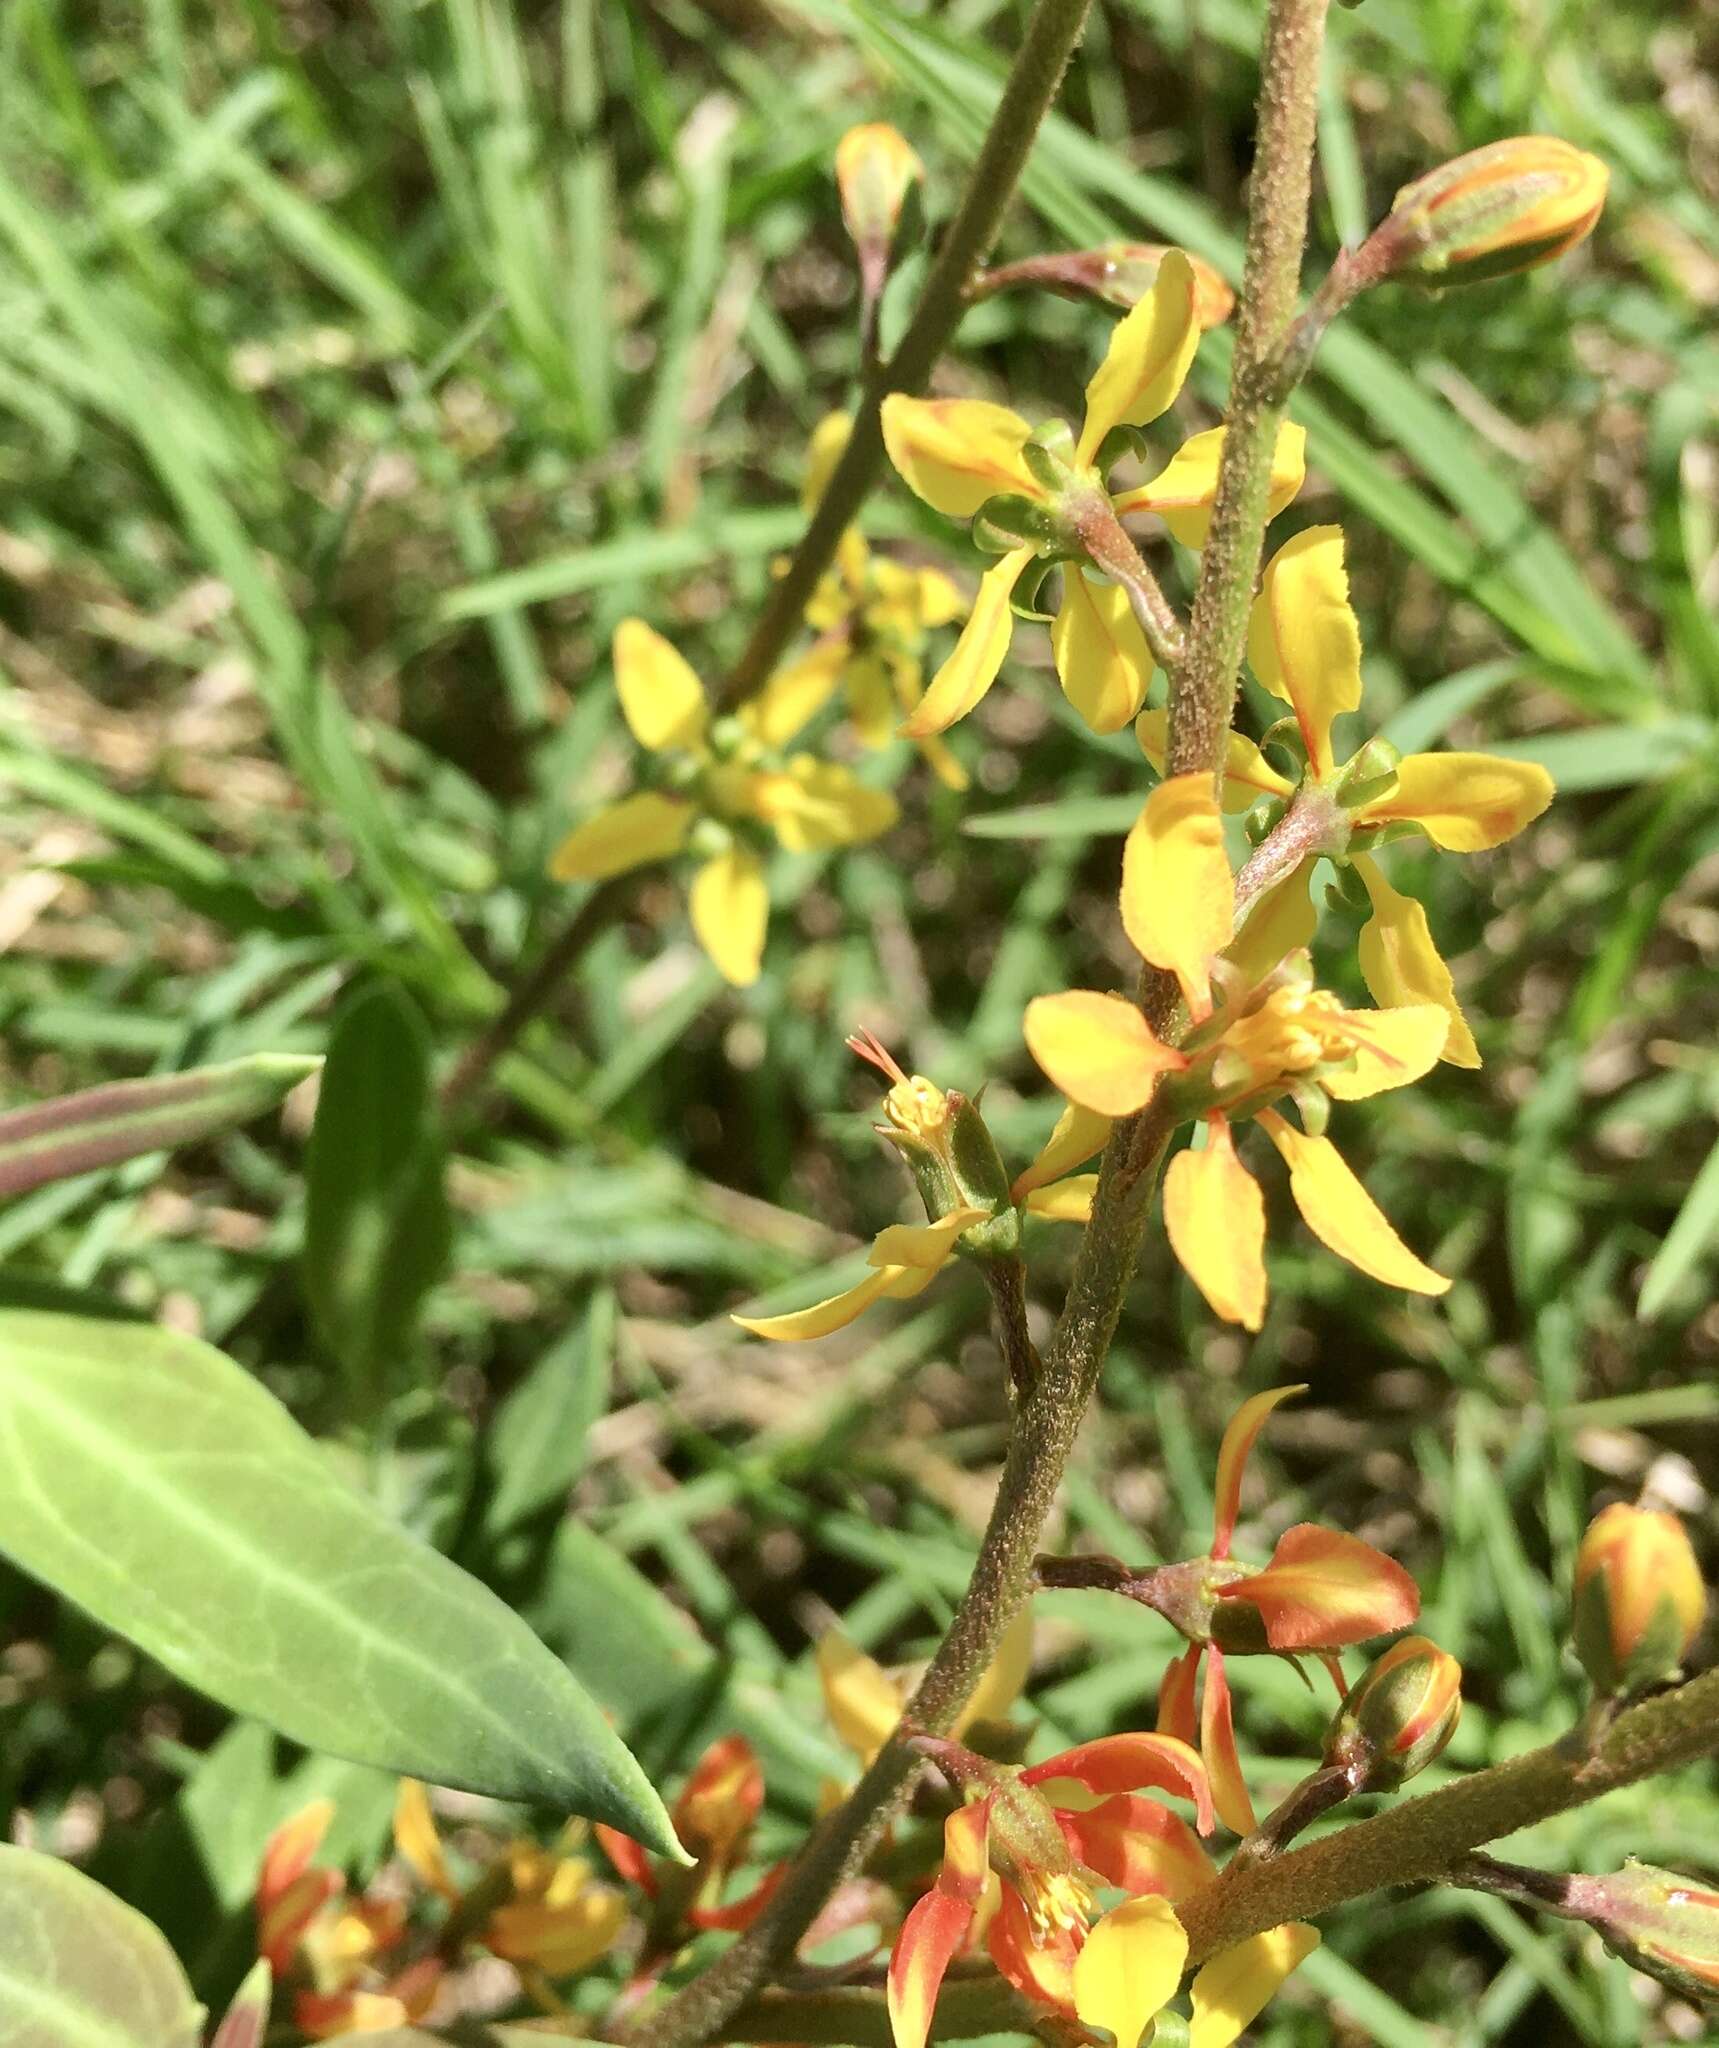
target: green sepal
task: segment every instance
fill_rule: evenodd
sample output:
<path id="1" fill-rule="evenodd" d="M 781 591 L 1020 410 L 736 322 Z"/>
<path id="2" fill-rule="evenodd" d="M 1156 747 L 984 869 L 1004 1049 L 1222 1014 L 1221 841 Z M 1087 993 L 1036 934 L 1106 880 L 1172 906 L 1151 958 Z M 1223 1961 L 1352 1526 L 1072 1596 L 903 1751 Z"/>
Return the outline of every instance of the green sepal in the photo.
<path id="1" fill-rule="evenodd" d="M 974 543 L 984 551 L 1001 555 L 1027 545 L 1042 554 L 1054 550 L 1067 551 L 1073 541 L 1066 522 L 1055 509 L 1023 493 L 1003 493 L 984 501 L 974 516 L 971 530 Z"/>
<path id="2" fill-rule="evenodd" d="M 1076 445 L 1073 433 L 1067 422 L 1059 418 L 1044 422 L 1021 447 L 1022 459 L 1035 480 L 1048 490 L 1059 493 L 1069 484 Z"/>
<path id="3" fill-rule="evenodd" d="M 1105 436 L 1094 459 L 1093 466 L 1102 478 L 1119 462 L 1130 458 L 1144 463 L 1152 460 L 1151 444 L 1140 428 L 1124 424 L 1112 428 Z"/>

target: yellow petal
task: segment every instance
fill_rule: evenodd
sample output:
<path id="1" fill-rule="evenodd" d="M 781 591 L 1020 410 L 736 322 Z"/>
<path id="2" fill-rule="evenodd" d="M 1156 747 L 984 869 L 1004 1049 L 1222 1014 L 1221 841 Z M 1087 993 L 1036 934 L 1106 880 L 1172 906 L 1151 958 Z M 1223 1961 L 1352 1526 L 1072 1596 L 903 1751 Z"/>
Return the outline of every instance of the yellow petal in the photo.
<path id="1" fill-rule="evenodd" d="M 759 775 L 753 785 L 753 813 L 773 827 L 781 844 L 791 853 L 864 843 L 892 827 L 900 813 L 891 793 L 862 784 L 848 768 L 807 755 L 796 756 L 782 773 Z"/>
<path id="2" fill-rule="evenodd" d="M 393 1827 L 396 1850 L 424 1887 L 448 1898 L 456 1893 L 424 1784 L 410 1778 L 400 1780 L 396 1801 Z"/>
<path id="3" fill-rule="evenodd" d="M 908 1267 L 935 1271 L 954 1255 L 955 1240 L 972 1225 L 985 1220 L 990 1212 L 976 1207 L 963 1207 L 928 1225 L 890 1225 L 879 1233 L 868 1256 L 868 1263 L 876 1267 Z"/>
<path id="4" fill-rule="evenodd" d="M 624 717 L 639 744 L 651 752 L 666 748 L 693 749 L 701 744 L 708 719 L 703 684 L 682 656 L 643 620 L 628 617 L 615 629 L 612 650 L 616 687 Z"/>
<path id="5" fill-rule="evenodd" d="M 1057 1088 L 1072 1101 L 1109 1118 L 1131 1114 L 1148 1101 L 1160 1073 L 1182 1069 L 1187 1062 L 1158 1040 L 1135 1005 L 1117 996 L 1089 991 L 1073 991 L 1034 999 L 1025 1012 L 1024 1033 L 1030 1052 Z"/>
<path id="6" fill-rule="evenodd" d="M 747 729 L 761 744 L 775 751 L 783 747 L 830 702 L 850 657 L 846 643 L 839 638 L 821 642 L 771 676 L 756 697 L 743 707 L 740 716 Z"/>
<path id="7" fill-rule="evenodd" d="M 1221 1953 L 1199 1971 L 1193 1981 L 1190 2048 L 1230 2048 L 1302 1960 L 1321 1944 L 1318 1929 L 1303 1923 L 1293 1923 L 1268 1931 Z"/>
<path id="8" fill-rule="evenodd" d="M 968 1703 L 957 1718 L 952 1734 L 957 1738 L 976 1722 L 1004 1719 L 1023 1691 L 1030 1673 L 1033 1645 L 1033 1623 L 1030 1603 L 1022 1607 L 1004 1633 L 996 1653 Z"/>
<path id="9" fill-rule="evenodd" d="M 1094 582 L 1073 562 L 1063 569 L 1061 598 L 1051 631 L 1054 662 L 1065 694 L 1091 730 L 1104 735 L 1121 729 L 1138 712 L 1153 671 L 1154 661 L 1125 592 L 1118 584 Z"/>
<path id="10" fill-rule="evenodd" d="M 550 875 L 558 881 L 599 880 L 674 854 L 684 843 L 694 820 L 694 808 L 683 800 L 652 792 L 641 792 L 601 810 L 572 831 L 561 843 L 550 860 Z"/>
<path id="11" fill-rule="evenodd" d="M 1145 960 L 1176 974 L 1196 1022 L 1211 1014 L 1209 963 L 1231 942 L 1234 914 L 1234 883 L 1224 845 L 1222 823 L 1210 776 L 1200 773 L 1169 778 L 1153 790 L 1125 845 L 1120 908 L 1127 935 Z"/>
<path id="12" fill-rule="evenodd" d="M 1043 1149 L 1014 1183 L 1011 1192 L 1018 1202 L 1031 1192 L 1057 1180 L 1100 1152 L 1109 1138 L 1113 1120 L 1072 1103 L 1064 1109 Z"/>
<path id="13" fill-rule="evenodd" d="M 1076 463 L 1090 464 L 1109 431 L 1119 425 L 1143 426 L 1161 415 L 1175 399 L 1185 380 L 1200 338 L 1195 274 L 1184 252 L 1172 249 L 1163 258 L 1151 290 L 1116 327 L 1104 358 L 1087 387 L 1085 417 L 1076 453 Z"/>
<path id="14" fill-rule="evenodd" d="M 1411 1253 L 1328 1139 L 1306 1136 L 1269 1109 L 1256 1118 L 1290 1167 L 1292 1196 L 1309 1228 L 1329 1249 L 1384 1285 L 1435 1296 L 1447 1292 L 1451 1283 Z"/>
<path id="15" fill-rule="evenodd" d="M 1068 1177 L 1056 1183 L 1033 1190 L 1025 1198 L 1024 1207 L 1031 1213 L 1047 1220 L 1084 1224 L 1089 1221 L 1099 1177 L 1093 1173 Z"/>
<path id="16" fill-rule="evenodd" d="M 1253 741 L 1232 728 L 1227 734 L 1222 799 L 1223 810 L 1231 815 L 1247 811 L 1265 795 L 1286 798 L 1293 795 L 1295 785 L 1277 771 Z M 1136 737 L 1145 756 L 1162 777 L 1166 766 L 1168 713 L 1161 707 L 1142 711 L 1135 722 Z"/>
<path id="17" fill-rule="evenodd" d="M 1171 1162 L 1165 1177 L 1163 1198 L 1166 1233 L 1179 1261 L 1217 1316 L 1256 1332 L 1262 1327 L 1267 1295 L 1264 1249 L 1266 1225 L 1263 1197 L 1257 1182 L 1239 1160 L 1227 1126 L 1214 1121 L 1204 1150 L 1183 1149 Z"/>
<path id="18" fill-rule="evenodd" d="M 964 792 L 970 785 L 970 779 L 964 767 L 945 741 L 934 735 L 916 742 L 921 754 L 937 779 L 946 788 L 957 793 Z"/>
<path id="19" fill-rule="evenodd" d="M 1342 1020 L 1354 1049 L 1355 1065 L 1352 1071 L 1332 1070 L 1321 1077 L 1325 1090 L 1337 1100 L 1357 1100 L 1412 1083 L 1425 1075 L 1437 1063 L 1448 1035 L 1448 1017 L 1440 1005 L 1428 1003 L 1343 1013 Z"/>
<path id="20" fill-rule="evenodd" d="M 832 411 L 819 421 L 809 440 L 806 467 L 802 489 L 802 507 L 808 515 L 816 508 L 827 486 L 829 479 L 846 448 L 851 435 L 853 417 L 844 411 Z"/>
<path id="21" fill-rule="evenodd" d="M 895 1275 L 887 1267 L 871 1273 L 853 1288 L 797 1311 L 764 1318 L 750 1318 L 735 1314 L 730 1319 L 752 1334 L 772 1341 L 809 1341 L 824 1337 L 854 1321 L 865 1309 L 888 1292 Z"/>
<path id="22" fill-rule="evenodd" d="M 831 1627 L 818 1639 L 816 1661 L 828 1716 L 838 1738 L 868 1764 L 896 1726 L 906 1692 L 838 1628 Z"/>
<path id="23" fill-rule="evenodd" d="M 935 509 L 954 518 L 971 518 L 986 500 L 1001 493 L 1018 493 L 1042 499 L 1044 492 L 1022 460 L 1021 450 L 1032 429 L 1008 408 L 977 400 L 920 400 L 895 392 L 882 402 L 882 433 L 890 458 L 912 491 Z"/>
<path id="24" fill-rule="evenodd" d="M 1203 548 L 1207 539 L 1226 429 L 1220 426 L 1189 438 L 1160 473 L 1147 484 L 1112 500 L 1118 515 L 1146 511 L 1158 514 L 1177 541 L 1190 548 Z M 1284 422 L 1275 445 L 1268 489 L 1267 519 L 1274 518 L 1297 495 L 1305 478 L 1305 430 L 1291 422 Z"/>
<path id="25" fill-rule="evenodd" d="M 1332 766 L 1330 734 L 1335 717 L 1358 706 L 1362 693 L 1360 630 L 1349 601 L 1342 531 L 1333 525 L 1309 528 L 1281 547 L 1268 566 L 1250 618 L 1248 656 L 1261 685 L 1292 706 L 1315 777 L 1325 776 Z"/>
<path id="26" fill-rule="evenodd" d="M 1188 1944 L 1186 1933 L 1167 1899 L 1149 1895 L 1124 1902 L 1098 1920 L 1089 1933 L 1073 1968 L 1075 2010 L 1084 2026 L 1108 2029 L 1119 2048 L 1138 2048 L 1143 2034 L 1176 1993 L 1186 1961 Z"/>
<path id="27" fill-rule="evenodd" d="M 732 848 L 703 864 L 693 879 L 689 902 L 691 921 L 698 941 L 724 978 L 736 987 L 749 986 L 759 975 L 768 917 L 768 891 L 762 867 L 753 854 Z"/>
<path id="28" fill-rule="evenodd" d="M 1031 549 L 1019 549 L 1003 557 L 982 579 L 973 608 L 951 655 L 936 674 L 922 701 L 898 728 L 904 736 L 920 740 L 942 732 L 968 714 L 979 703 L 994 682 L 1011 640 L 1014 620 L 1009 602 L 1015 585 L 1032 557 Z"/>
<path id="29" fill-rule="evenodd" d="M 849 662 L 845 678 L 848 716 L 863 746 L 878 748 L 888 744 L 894 737 L 899 708 L 889 674 L 877 653 L 867 653 Z"/>
<path id="30" fill-rule="evenodd" d="M 1282 963 L 1286 956 L 1308 945 L 1316 932 L 1318 918 L 1309 894 L 1314 862 L 1306 861 L 1261 896 L 1250 909 L 1239 935 L 1225 951 L 1225 958 L 1235 966 L 1245 987 L 1255 986 Z"/>
<path id="31" fill-rule="evenodd" d="M 915 573 L 915 588 L 913 602 L 920 625 L 928 629 L 951 623 L 962 615 L 965 605 L 963 594 L 950 578 L 938 570 L 923 567 Z"/>
<path id="32" fill-rule="evenodd" d="M 1476 1069 L 1483 1063 L 1457 998 L 1451 974 L 1433 942 L 1424 906 L 1392 887 L 1371 857 L 1357 855 L 1352 863 L 1365 885 L 1374 913 L 1359 934 L 1358 955 L 1362 976 L 1375 1000 L 1384 1007 L 1418 1003 L 1435 1003 L 1446 1013 L 1447 1027 L 1442 1056 L 1449 1064 Z"/>
<path id="33" fill-rule="evenodd" d="M 1513 837 L 1547 809 L 1556 791 L 1552 778 L 1539 764 L 1477 753 L 1452 753 L 1412 754 L 1401 760 L 1393 793 L 1357 810 L 1353 822 L 1359 827 L 1402 821 L 1418 824 L 1439 847 L 1461 853 L 1491 848 Z"/>

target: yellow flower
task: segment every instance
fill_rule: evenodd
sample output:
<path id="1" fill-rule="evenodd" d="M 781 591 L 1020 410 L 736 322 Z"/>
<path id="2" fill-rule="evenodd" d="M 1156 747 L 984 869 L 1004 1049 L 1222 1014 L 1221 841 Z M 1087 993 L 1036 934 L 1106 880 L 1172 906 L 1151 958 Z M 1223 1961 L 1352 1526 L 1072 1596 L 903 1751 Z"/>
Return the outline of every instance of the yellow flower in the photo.
<path id="1" fill-rule="evenodd" d="M 775 716 L 792 719 L 794 731 L 843 688 L 848 712 L 859 738 L 867 747 L 882 747 L 894 737 L 898 719 L 916 710 L 924 694 L 923 656 L 931 633 L 961 617 L 965 602 L 953 582 L 936 569 L 911 567 L 874 555 L 857 528 L 849 527 L 839 541 L 834 565 L 820 580 L 806 608 L 806 622 L 821 636 L 810 650 L 780 673 L 773 684 Z M 808 514 L 814 509 L 851 434 L 851 415 L 839 412 L 827 415 L 812 435 L 803 498 Z M 968 786 L 968 775 L 946 743 L 930 734 L 916 742 L 928 764 L 944 785 L 959 792 Z"/>
<path id="2" fill-rule="evenodd" d="M 831 1627 L 818 1640 L 816 1658 L 828 1716 L 839 1739 L 868 1767 L 895 1729 L 912 1688 L 906 1676 L 889 1673 L 851 1642 L 841 1629 Z M 1024 1607 L 1005 1633 L 991 1665 L 949 1731 L 952 1739 L 959 1739 L 977 1722 L 1002 1720 L 1020 1696 L 1030 1671 L 1032 1648 L 1031 1610 Z"/>
<path id="3" fill-rule="evenodd" d="M 1164 1077 L 1206 1129 L 1206 1145 L 1177 1154 L 1165 1177 L 1165 1220 L 1173 1250 L 1218 1315 L 1258 1330 L 1266 1299 L 1264 1200 L 1235 1150 L 1231 1122 L 1250 1117 L 1261 1125 L 1290 1168 L 1291 1192 L 1309 1227 L 1328 1247 L 1382 1283 L 1434 1295 L 1450 1284 L 1409 1252 L 1322 1131 L 1330 1100 L 1355 1100 L 1412 1082 L 1435 1064 L 1447 1033 L 1446 1013 L 1431 1002 L 1357 1012 L 1312 985 L 1303 954 L 1292 954 L 1256 977 L 1223 958 L 1234 918 L 1234 888 L 1209 777 L 1194 774 L 1165 781 L 1151 794 L 1125 848 L 1121 905 L 1125 930 L 1144 959 L 1177 976 L 1195 1026 L 1181 1049 L 1163 1044 L 1131 1001 L 1089 990 L 1035 998 L 1024 1018 L 1028 1047 L 1051 1080 L 1071 1101 L 1100 1116 L 1128 1115 L 1144 1107 Z M 1298 1130 L 1271 1106 L 1286 1095 L 1298 1105 L 1305 1128 Z"/>
<path id="4" fill-rule="evenodd" d="M 816 707 L 788 670 L 780 673 L 736 719 L 712 721 L 702 683 L 684 659 L 644 622 L 628 618 L 616 629 L 613 646 L 615 683 L 623 715 L 639 746 L 662 761 L 667 788 L 639 791 L 597 812 L 568 835 L 551 859 L 556 880 L 600 880 L 673 855 L 690 845 L 702 856 L 688 895 L 694 934 L 719 971 L 734 986 L 750 985 L 760 971 L 770 901 L 761 851 L 767 831 L 790 852 L 863 843 L 890 828 L 899 813 L 890 794 L 863 785 L 846 769 L 805 753 L 784 756 L 783 750 Z"/>
<path id="5" fill-rule="evenodd" d="M 1224 429 L 1194 436 L 1150 484 L 1111 496 L 1098 469 L 1112 459 L 1105 445 L 1115 429 L 1141 427 L 1165 413 L 1183 385 L 1201 333 L 1201 294 L 1195 272 L 1182 251 L 1165 253 L 1150 291 L 1115 328 L 1106 356 L 1087 387 L 1085 417 L 1077 439 L 1058 427 L 1036 434 L 1027 421 L 1000 405 L 968 400 L 921 400 L 894 393 L 883 402 L 882 423 L 886 447 L 901 476 L 922 500 L 949 517 L 971 519 L 993 499 L 1025 500 L 1027 512 L 1053 517 L 1067 494 L 1098 493 L 1116 514 L 1155 511 L 1184 545 L 1205 544 Z M 1140 710 L 1153 660 L 1121 586 L 1094 578 L 1071 560 L 1064 567 L 1061 599 L 1052 630 L 1053 654 L 1063 689 L 1087 723 L 1098 732 L 1117 731 Z M 1013 589 L 1041 548 L 1031 542 L 1011 549 L 984 577 L 959 643 L 902 729 L 914 738 L 940 732 L 972 710 L 993 684 L 1010 642 Z M 1273 462 L 1270 505 L 1273 515 L 1295 495 L 1304 475 L 1304 433 L 1288 424 L 1281 431 Z"/>
<path id="6" fill-rule="evenodd" d="M 1417 829 L 1442 849 L 1461 853 L 1489 849 L 1513 837 L 1547 808 L 1555 789 L 1550 776 L 1537 764 L 1470 752 L 1418 753 L 1402 757 L 1377 743 L 1340 762 L 1331 743 L 1336 718 L 1359 707 L 1362 695 L 1360 631 L 1349 598 L 1341 529 L 1323 525 L 1303 531 L 1279 550 L 1267 567 L 1250 621 L 1249 660 L 1261 685 L 1292 708 L 1295 747 L 1305 762 L 1298 781 L 1279 771 L 1250 739 L 1230 733 L 1221 795 L 1226 812 L 1243 812 L 1264 798 L 1292 803 L 1303 791 L 1328 794 L 1345 844 L 1322 843 L 1319 851 L 1352 865 L 1370 900 L 1371 914 L 1359 937 L 1359 961 L 1368 989 L 1380 1005 L 1437 1004 L 1448 1019 L 1442 1057 L 1454 1065 L 1477 1068 L 1481 1059 L 1420 904 L 1393 888 L 1372 856 L 1372 848 Z M 1281 953 L 1308 941 L 1315 925 L 1306 887 L 1314 852 L 1253 913 L 1275 922 Z M 1142 749 L 1162 773 L 1168 729 L 1165 711 L 1149 709 L 1135 724 Z"/>
<path id="7" fill-rule="evenodd" d="M 1186 1963 L 1188 1938 L 1168 1898 L 1148 1895 L 1126 1901 L 1092 1925 L 1072 1972 L 1075 2010 L 1084 2026 L 1107 2029 L 1121 2048 L 1135 2048 L 1175 1994 Z M 1191 1989 L 1190 2048 L 1230 2048 L 1302 1960 L 1321 1942 L 1317 1929 L 1291 1922 L 1220 1953 L 1196 1974 Z"/>
<path id="8" fill-rule="evenodd" d="M 506 1882 L 498 1901 L 475 1927 L 472 1938 L 496 1955 L 558 1979 L 584 1969 L 608 1951 L 625 1925 L 626 1909 L 620 1894 L 596 1880 L 589 1864 L 582 1859 L 543 1849 L 528 1840 L 516 1839 L 504 1852 Z M 426 1792 L 418 1781 L 402 1780 L 397 1797 L 394 1822 L 396 1848 L 420 1882 L 458 1908 L 466 1896 L 452 1878 Z M 494 1879 L 487 1873 L 478 1883 L 487 1889 Z"/>
<path id="9" fill-rule="evenodd" d="M 804 1341 L 823 1337 L 849 1324 L 877 1299 L 906 1299 L 918 1295 L 950 1260 L 963 1252 L 980 1259 L 1013 1255 L 1018 1247 L 1022 1214 L 1031 1213 L 1052 1220 L 1084 1223 L 1089 1217 L 1097 1175 L 1071 1176 L 1015 1192 L 975 1103 L 957 1091 L 945 1092 L 921 1075 L 910 1075 L 868 1034 L 848 1039 L 849 1047 L 892 1079 L 884 1104 L 887 1121 L 876 1129 L 901 1152 L 914 1175 L 930 1221 L 923 1225 L 891 1225 L 878 1234 L 866 1258 L 872 1272 L 854 1287 L 800 1310 L 761 1319 L 735 1314 L 731 1320 L 754 1335 L 777 1341 Z"/>

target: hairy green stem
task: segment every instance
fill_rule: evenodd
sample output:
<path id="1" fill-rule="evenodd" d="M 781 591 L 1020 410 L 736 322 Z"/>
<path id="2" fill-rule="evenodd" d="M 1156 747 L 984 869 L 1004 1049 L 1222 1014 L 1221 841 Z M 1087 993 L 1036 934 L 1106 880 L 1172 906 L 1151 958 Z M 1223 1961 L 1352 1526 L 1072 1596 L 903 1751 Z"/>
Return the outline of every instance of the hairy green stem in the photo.
<path id="1" fill-rule="evenodd" d="M 1276 0 L 1268 14 L 1263 54 L 1257 153 L 1251 179 L 1245 260 L 1225 435 L 1209 537 L 1203 554 L 1182 682 L 1170 705 L 1166 774 L 1216 771 L 1223 756 L 1263 542 L 1272 458 L 1286 405 L 1278 368 L 1296 309 L 1307 226 L 1320 64 L 1328 0 Z"/>
<path id="2" fill-rule="evenodd" d="M 1026 1397 L 1042 1372 L 1042 1363 L 1030 1333 L 1027 1317 L 1024 1263 L 1017 1257 L 986 1261 L 983 1270 L 993 1306 L 993 1325 L 1007 1370 L 1012 1394 L 1018 1399 Z"/>
<path id="3" fill-rule="evenodd" d="M 848 442 L 781 580 L 775 584 L 719 696 L 720 708 L 732 710 L 763 686 L 800 622 L 807 600 L 881 469 L 884 454 L 880 421 L 881 403 L 890 392 L 920 393 L 966 309 L 968 287 L 994 242 L 1044 115 L 1052 104 L 1089 10 L 1090 0 L 1039 0 L 970 175 L 960 208 L 945 235 L 912 320 L 893 354 L 867 377 Z"/>
<path id="4" fill-rule="evenodd" d="M 1620 1713 L 1593 1754 L 1574 1741 L 1554 1744 L 1466 1778 L 1263 1863 L 1228 1874 L 1178 1907 L 1190 1938 L 1190 1965 L 1285 1921 L 1315 1918 L 1350 1899 L 1394 1885 L 1445 1880 L 1475 1849 L 1648 1776 L 1663 1773 L 1719 1751 L 1719 1670 Z"/>
<path id="5" fill-rule="evenodd" d="M 1096 490 L 1083 498 L 1073 514 L 1074 528 L 1092 563 L 1123 588 L 1140 629 L 1156 662 L 1170 677 L 1178 673 L 1187 651 L 1186 630 L 1150 568 L 1116 514 L 1109 497 Z M 1064 575 L 1080 573 L 1072 564 L 1064 569 Z"/>

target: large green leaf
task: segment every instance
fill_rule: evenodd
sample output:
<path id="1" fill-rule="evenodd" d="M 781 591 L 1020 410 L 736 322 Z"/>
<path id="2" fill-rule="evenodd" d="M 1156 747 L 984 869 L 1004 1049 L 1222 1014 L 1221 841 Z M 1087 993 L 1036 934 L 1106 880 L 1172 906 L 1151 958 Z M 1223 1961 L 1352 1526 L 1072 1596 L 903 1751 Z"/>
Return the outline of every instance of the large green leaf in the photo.
<path id="1" fill-rule="evenodd" d="M 377 982 L 346 1001 L 335 1019 L 308 1155 L 303 1275 L 306 1295 L 322 1345 L 339 1361 L 360 1407 L 371 1409 L 402 1376 L 425 1296 L 445 1270 L 450 1250 L 450 1217 L 443 1186 L 444 1152 L 432 1083 L 428 1034 L 411 999 L 393 983 Z"/>
<path id="2" fill-rule="evenodd" d="M 335 1477 L 321 1451 L 268 1392 L 214 1348 L 158 1328 L 28 1311 L 0 1312 L 0 1549 L 203 1691 L 311 1747 L 415 1777 L 603 1819 L 670 1854 L 675 1840 L 664 1809 L 636 1762 L 568 1670 L 490 1590 L 399 1528 Z"/>
<path id="3" fill-rule="evenodd" d="M 170 1947 L 148 1920 L 66 1862 L 25 1849 L 0 1844 L 0 2039 L 9 2048 L 195 2048 L 203 2013 Z"/>

